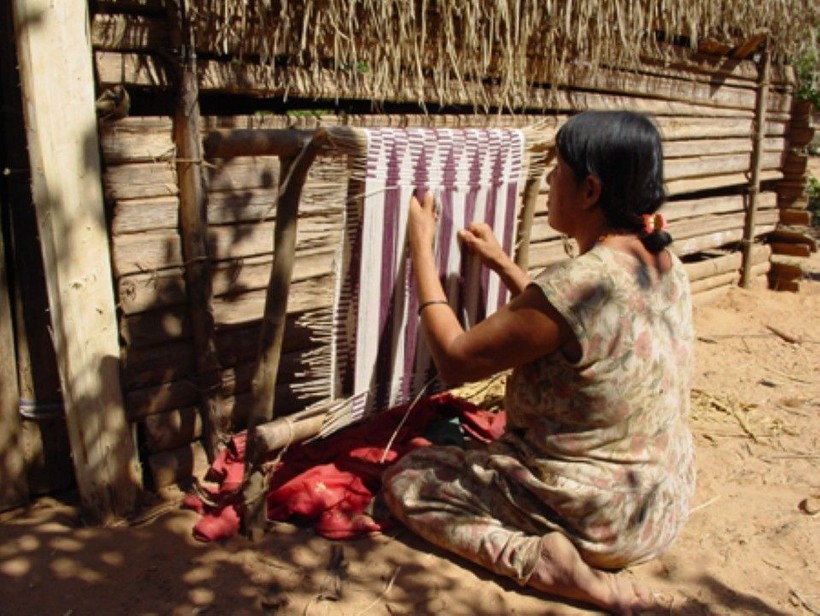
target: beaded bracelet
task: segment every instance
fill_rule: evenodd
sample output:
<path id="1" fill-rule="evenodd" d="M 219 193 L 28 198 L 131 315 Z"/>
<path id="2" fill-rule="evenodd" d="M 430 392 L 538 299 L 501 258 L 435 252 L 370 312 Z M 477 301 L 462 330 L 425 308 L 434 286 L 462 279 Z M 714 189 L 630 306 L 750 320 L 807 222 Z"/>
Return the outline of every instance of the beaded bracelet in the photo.
<path id="1" fill-rule="evenodd" d="M 421 316 L 423 309 L 431 305 L 438 304 L 449 304 L 448 300 L 444 299 L 439 299 L 437 300 L 431 300 L 423 303 L 419 306 L 418 311 L 418 315 Z"/>

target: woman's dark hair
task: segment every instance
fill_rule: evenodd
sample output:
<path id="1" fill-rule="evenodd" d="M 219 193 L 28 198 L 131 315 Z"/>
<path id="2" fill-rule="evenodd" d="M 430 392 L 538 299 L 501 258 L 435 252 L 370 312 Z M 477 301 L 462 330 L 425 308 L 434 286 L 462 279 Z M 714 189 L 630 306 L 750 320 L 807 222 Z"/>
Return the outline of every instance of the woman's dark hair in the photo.
<path id="1" fill-rule="evenodd" d="M 627 111 L 587 111 L 573 117 L 559 130 L 556 138 L 559 155 L 572 170 L 580 182 L 590 175 L 597 177 L 602 185 L 599 203 L 612 229 L 639 232 L 639 236 L 649 252 L 658 253 L 673 241 L 668 233 L 656 227 L 650 232 L 645 231 L 645 216 L 654 214 L 664 203 L 665 197 L 663 182 L 663 154 L 660 134 L 654 123 L 647 116 Z"/>

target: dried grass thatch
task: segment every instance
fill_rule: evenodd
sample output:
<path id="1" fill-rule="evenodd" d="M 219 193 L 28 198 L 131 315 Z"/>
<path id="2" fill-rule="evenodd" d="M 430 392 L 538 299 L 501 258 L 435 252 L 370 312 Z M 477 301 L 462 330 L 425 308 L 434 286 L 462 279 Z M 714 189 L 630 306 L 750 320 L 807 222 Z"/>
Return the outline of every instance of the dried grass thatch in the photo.
<path id="1" fill-rule="evenodd" d="M 770 51 L 778 58 L 788 58 L 817 43 L 811 35 L 820 23 L 820 9 L 814 0 L 767 0 L 763 2 L 726 2 L 722 0 L 691 0 L 687 2 L 657 2 L 653 0 L 530 0 L 356 0 L 190 0 L 196 28 L 197 49 L 269 65 L 281 87 L 300 93 L 326 90 L 330 82 L 340 98 L 354 94 L 375 100 L 438 101 L 445 104 L 467 99 L 488 107 L 500 101 L 510 108 L 520 108 L 529 87 L 562 84 L 567 67 L 611 65 L 634 68 L 642 54 L 663 55 L 659 40 L 682 40 L 692 48 L 705 41 L 716 41 L 728 49 L 763 31 L 768 31 Z"/>

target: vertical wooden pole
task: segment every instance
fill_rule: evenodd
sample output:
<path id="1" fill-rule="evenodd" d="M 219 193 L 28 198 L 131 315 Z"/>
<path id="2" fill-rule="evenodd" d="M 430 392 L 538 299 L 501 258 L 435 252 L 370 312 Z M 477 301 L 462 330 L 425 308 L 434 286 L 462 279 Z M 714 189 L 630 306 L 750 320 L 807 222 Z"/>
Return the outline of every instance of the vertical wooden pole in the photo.
<path id="1" fill-rule="evenodd" d="M 7 271 L 13 271 L 11 260 L 7 261 L 5 237 L 11 237 L 10 211 L 13 203 L 21 190 L 15 191 L 13 187 L 16 178 L 27 180 L 27 173 L 23 173 L 23 166 L 27 167 L 25 156 L 25 143 L 18 117 L 13 119 L 20 109 L 20 103 L 17 85 L 16 56 L 13 46 L 13 30 L 11 26 L 11 7 L 5 3 L 0 9 L 0 100 L 2 106 L 0 150 L 0 166 L 3 170 L 3 176 L 0 180 L 0 510 L 21 505 L 29 499 L 29 490 L 23 446 L 23 426 L 19 411 L 19 394 L 14 337 L 15 331 L 10 300 L 12 291 Z"/>
<path id="2" fill-rule="evenodd" d="M 740 282 L 741 287 L 746 288 L 750 287 L 752 276 L 752 260 L 751 255 L 754 242 L 754 234 L 757 206 L 760 188 L 761 163 L 765 136 L 766 110 L 770 77 L 770 57 L 765 38 L 758 66 L 757 94 L 755 108 L 755 126 L 753 140 L 753 148 L 751 158 L 751 177 L 748 189 L 748 197 L 741 250 L 742 260 Z"/>
<path id="3" fill-rule="evenodd" d="M 274 257 L 268 286 L 262 323 L 256 369 L 253 380 L 253 405 L 248 422 L 245 471 L 242 490 L 244 509 L 243 515 L 244 533 L 255 540 L 263 534 L 266 521 L 266 501 L 267 475 L 264 470 L 264 458 L 268 452 L 263 440 L 256 438 L 256 427 L 274 417 L 275 383 L 278 372 L 286 319 L 287 303 L 295 257 L 299 200 L 307 172 L 327 137 L 324 129 L 319 129 L 296 157 L 281 160 L 280 191 L 277 203 L 274 236 Z"/>
<path id="4" fill-rule="evenodd" d="M 215 345 L 211 271 L 207 248 L 207 209 L 202 170 L 202 151 L 195 44 L 186 0 L 171 0 L 168 5 L 173 41 L 179 52 L 180 65 L 177 76 L 179 91 L 174 124 L 180 204 L 179 218 L 185 267 L 186 288 L 195 350 L 200 413 L 203 425 L 203 445 L 209 461 L 213 461 L 228 439 L 230 419 L 226 412 L 222 391 L 221 369 Z"/>
<path id="5" fill-rule="evenodd" d="M 528 268 L 531 235 L 537 200 L 542 182 L 543 170 L 535 175 L 530 175 L 526 182 L 524 189 L 522 198 L 523 204 L 519 224 L 518 236 L 514 258 L 517 265 L 526 272 Z M 539 164 L 538 169 L 542 168 Z"/>
<path id="6" fill-rule="evenodd" d="M 24 457 L 21 442 L 22 424 L 19 412 L 19 401 L 12 317 L 7 284 L 5 252 L 2 229 L 0 227 L 0 511 L 26 502 L 29 496 Z"/>
<path id="7" fill-rule="evenodd" d="M 88 15 L 86 2 L 51 2 L 44 0 L 12 0 L 34 199 L 50 306 L 52 328 L 77 486 L 85 509 L 105 522 L 135 511 L 141 488 L 141 476 L 131 427 L 126 418 L 120 385 L 120 350 L 102 191 Z"/>

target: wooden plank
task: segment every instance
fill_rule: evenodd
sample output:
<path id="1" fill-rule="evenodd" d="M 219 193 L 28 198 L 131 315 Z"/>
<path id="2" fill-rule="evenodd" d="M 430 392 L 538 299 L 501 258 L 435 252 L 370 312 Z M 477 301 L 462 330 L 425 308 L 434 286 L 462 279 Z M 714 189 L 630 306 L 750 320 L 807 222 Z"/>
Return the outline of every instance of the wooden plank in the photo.
<path id="1" fill-rule="evenodd" d="M 748 184 L 748 177 L 746 173 L 730 173 L 730 174 L 689 178 L 684 178 L 670 181 L 666 183 L 667 196 L 676 196 L 734 186 L 744 186 Z M 782 178 L 782 173 L 778 170 L 764 170 L 761 175 L 761 181 L 772 181 Z"/>
<path id="2" fill-rule="evenodd" d="M 117 236 L 112 239 L 112 251 L 114 270 L 117 277 L 183 266 L 180 235 L 171 229 Z M 267 221 L 263 223 L 213 227 L 209 229 L 208 252 L 212 260 L 218 261 L 239 259 L 269 254 L 273 251 L 271 235 L 275 222 Z M 298 232 L 299 253 L 307 252 L 312 254 L 318 251 L 327 251 L 328 245 L 334 245 L 334 239 L 341 236 L 341 213 L 337 222 L 323 217 L 307 217 L 300 220 L 301 225 Z"/>
<path id="3" fill-rule="evenodd" d="M 664 177 L 669 182 L 689 178 L 733 174 L 731 173 L 749 172 L 751 168 L 751 162 L 749 154 L 701 156 L 689 158 L 670 159 L 664 161 Z M 761 155 L 761 164 L 765 169 L 774 170 L 779 170 L 781 165 L 781 152 L 767 152 Z"/>
<path id="4" fill-rule="evenodd" d="M 171 160 L 176 152 L 172 135 L 173 127 L 171 119 L 167 117 L 127 117 L 113 122 L 101 122 L 99 127 L 101 149 L 103 158 L 107 165 L 120 165 L 128 163 L 145 163 Z"/>
<path id="5" fill-rule="evenodd" d="M 179 199 L 176 195 L 144 198 L 116 200 L 113 205 L 111 219 L 111 232 L 113 236 L 165 229 L 174 231 L 178 230 L 179 206 Z"/>
<path id="6" fill-rule="evenodd" d="M 209 182 L 212 190 L 208 191 L 208 216 L 210 224 L 232 224 L 238 222 L 255 222 L 263 220 L 274 220 L 277 185 L 263 186 L 267 172 L 279 167 L 263 163 L 259 165 L 252 164 L 232 168 L 230 172 L 218 175 L 212 174 Z M 176 229 L 178 225 L 178 200 L 176 195 L 151 196 L 131 198 L 135 193 L 170 192 L 161 185 L 155 189 L 131 185 L 115 185 L 113 175 L 106 180 L 110 187 L 110 197 L 119 196 L 112 201 L 112 235 L 159 229 Z M 326 215 L 332 213 L 341 216 L 344 210 L 346 174 L 340 173 L 335 177 L 310 179 L 306 185 L 300 215 Z M 120 178 L 135 177 L 138 171 L 132 167 L 132 173 L 126 172 L 124 167 L 118 167 Z M 213 190 L 214 184 L 221 188 L 231 184 L 232 190 Z M 172 176 L 164 176 L 163 180 L 170 180 Z M 145 175 L 153 173 L 144 168 Z"/>
<path id="7" fill-rule="evenodd" d="M 728 286 L 733 286 L 738 282 L 740 275 L 737 270 L 732 272 L 725 272 L 697 280 L 690 284 L 692 294 L 697 294 L 703 292 L 708 291 L 717 287 Z"/>
<path id="8" fill-rule="evenodd" d="M 91 43 L 94 49 L 129 51 L 168 49 L 172 46 L 169 39 L 167 21 L 159 17 L 154 17 L 142 15 L 116 14 L 98 14 L 92 16 L 91 25 Z"/>
<path id="9" fill-rule="evenodd" d="M 181 250 L 181 241 L 177 232 L 171 229 L 167 230 L 148 231 L 143 233 L 118 236 L 113 239 L 111 244 L 113 271 L 118 278 L 130 274 L 145 272 L 152 272 L 172 267 L 179 268 L 183 262 Z"/>
<path id="10" fill-rule="evenodd" d="M 716 88 L 713 84 L 697 82 L 687 78 L 687 73 L 682 71 L 674 77 L 644 74 L 638 74 L 632 71 L 607 71 L 598 69 L 594 70 L 583 66 L 574 66 L 569 69 L 566 82 L 570 86 L 583 89 L 617 93 L 649 98 L 658 98 L 711 106 L 728 107 L 745 110 L 754 109 L 755 96 L 754 91 L 747 88 L 726 86 Z"/>
<path id="11" fill-rule="evenodd" d="M 176 172 L 170 162 L 156 162 L 140 164 L 116 165 L 107 168 L 104 178 L 106 200 L 111 201 L 120 200 L 175 196 L 179 193 Z"/>
<path id="12" fill-rule="evenodd" d="M 127 316 L 122 319 L 121 334 L 123 339 L 132 349 L 142 347 L 159 345 L 176 340 L 187 339 L 192 336 L 191 323 L 182 304 L 162 309 L 156 309 Z M 265 287 L 215 298 L 213 302 L 213 317 L 217 326 L 238 326 L 259 322 L 263 314 Z M 294 281 L 288 303 L 288 314 L 297 314 L 313 309 L 331 308 L 333 301 L 336 277 L 328 276 L 323 278 L 315 278 L 304 281 Z"/>
<path id="13" fill-rule="evenodd" d="M 739 251 L 735 250 L 714 256 L 704 253 L 701 259 L 684 263 L 684 267 L 691 282 L 719 275 L 732 271 L 739 272 L 743 258 Z M 752 265 L 768 264 L 771 253 L 770 247 L 765 244 L 755 244 L 752 249 Z"/>
<path id="14" fill-rule="evenodd" d="M 680 256 L 696 253 L 704 250 L 716 248 L 729 245 L 737 242 L 742 238 L 743 232 L 741 228 L 735 228 L 731 229 L 721 230 L 698 236 L 694 236 L 681 241 L 675 241 L 671 247 L 673 251 Z M 760 223 L 755 230 L 755 236 L 760 237 L 768 233 L 774 228 L 774 224 L 770 224 Z"/>
<path id="15" fill-rule="evenodd" d="M 717 214 L 743 211 L 745 207 L 746 197 L 742 195 L 729 195 L 731 196 L 711 197 L 696 199 L 678 200 L 666 202 L 661 211 L 669 222 L 685 218 L 701 217 L 711 214 Z M 760 204 L 762 209 L 767 209 L 776 207 L 777 194 L 773 192 L 765 192 L 760 194 Z"/>
<path id="16" fill-rule="evenodd" d="M 119 377 L 119 346 L 109 260 L 99 258 L 108 251 L 100 173 L 87 9 L 86 3 L 44 3 L 33 0 L 12 1 L 32 177 L 32 187 L 40 231 L 54 338 L 76 478 L 84 509 L 105 521 L 134 512 L 141 488 L 141 476 L 132 434 L 125 416 Z"/>
<path id="17" fill-rule="evenodd" d="M 123 276 L 118 279 L 117 294 L 120 310 L 127 315 L 178 304 L 185 301 L 185 283 L 179 268 L 168 268 Z M 217 263 L 212 267 L 214 291 L 215 295 L 222 295 L 249 290 L 264 288 L 269 278 L 272 259 L 272 254 L 228 259 Z M 298 251 L 293 274 L 294 283 L 333 274 L 333 263 L 336 247 Z"/>
<path id="18" fill-rule="evenodd" d="M 259 222 L 265 220 L 272 221 L 276 216 L 276 188 L 267 188 L 257 189 L 252 188 L 229 192 L 222 191 L 209 192 L 208 215 L 212 224 L 230 224 L 246 222 Z M 339 177 L 332 186 L 312 184 L 305 186 L 305 198 L 300 204 L 300 220 L 312 217 L 340 220 L 343 214 L 346 197 L 345 187 L 347 178 Z"/>
<path id="19" fill-rule="evenodd" d="M 194 373 L 194 351 L 188 339 L 166 339 L 162 345 L 136 348 L 125 347 L 122 375 L 125 391 L 147 388 L 176 380 L 189 379 Z M 312 349 L 328 345 L 329 326 L 325 326 L 323 330 L 311 322 L 312 318 L 324 322 L 328 322 L 327 309 L 312 308 L 310 312 L 298 314 L 287 314 L 285 320 L 286 340 L 283 341 L 282 348 L 288 366 L 298 366 L 300 361 L 308 361 Z M 221 329 L 217 334 L 217 344 L 220 362 L 227 367 L 239 361 L 249 360 L 256 354 L 259 338 L 259 323 L 250 325 L 244 324 L 240 327 Z M 285 373 L 291 381 L 297 371 L 309 371 L 307 366 L 301 366 Z"/>
<path id="20" fill-rule="evenodd" d="M 666 80 L 670 82 L 663 88 L 664 98 L 639 98 L 632 94 L 593 92 L 586 90 L 562 90 L 554 93 L 547 89 L 531 88 L 528 93 L 527 107 L 562 111 L 578 111 L 586 109 L 630 109 L 658 115 L 693 115 L 734 117 L 746 113 L 751 117 L 752 102 L 745 108 L 715 106 L 717 97 L 710 93 L 708 84 L 700 84 L 698 88 L 690 87 L 695 93 L 688 98 L 675 80 Z M 288 83 L 312 84 L 297 94 L 301 97 L 315 99 L 334 99 L 340 96 L 339 86 L 332 70 L 318 70 L 319 79 L 315 73 L 296 68 L 280 70 L 275 74 L 269 67 L 237 62 L 221 62 L 214 60 L 199 60 L 201 79 L 200 86 L 203 91 L 212 91 L 271 96 L 281 96 L 287 94 L 281 84 Z M 166 88 L 170 85 L 170 76 L 164 62 L 145 54 L 98 51 L 94 54 L 98 82 L 103 87 L 119 84 Z M 466 83 L 464 88 L 451 92 L 451 104 L 473 105 L 479 99 L 504 104 L 504 94 L 500 89 L 481 83 Z M 426 100 L 433 101 L 438 99 L 439 91 L 431 82 L 414 91 L 426 92 Z M 720 95 L 736 104 L 741 96 L 730 92 L 728 96 Z M 351 97 L 367 97 L 363 91 L 347 93 Z M 418 99 L 412 99 L 399 97 L 395 101 L 415 103 Z M 645 94 L 652 97 L 651 86 Z M 409 84 L 405 91 L 412 90 Z"/>
<path id="21" fill-rule="evenodd" d="M 704 135 L 703 138 L 686 140 L 668 140 L 663 142 L 664 159 L 698 156 L 722 154 L 750 154 L 752 150 L 752 141 L 748 138 L 731 138 L 717 139 Z M 786 146 L 786 139 L 782 137 L 772 137 L 764 140 L 764 151 L 782 153 Z"/>
<path id="22" fill-rule="evenodd" d="M 739 252 L 732 252 L 718 257 L 705 259 L 701 261 L 690 263 L 685 263 L 684 267 L 690 282 L 697 281 L 701 279 L 708 278 L 728 272 L 738 273 L 741 262 L 741 256 Z"/>
<path id="23" fill-rule="evenodd" d="M 708 138 L 725 138 L 736 137 L 748 139 L 752 126 L 752 119 L 751 114 L 741 114 L 731 118 L 690 118 L 683 116 L 659 117 L 655 119 L 665 144 L 669 141 L 676 140 Z"/>

